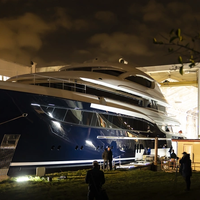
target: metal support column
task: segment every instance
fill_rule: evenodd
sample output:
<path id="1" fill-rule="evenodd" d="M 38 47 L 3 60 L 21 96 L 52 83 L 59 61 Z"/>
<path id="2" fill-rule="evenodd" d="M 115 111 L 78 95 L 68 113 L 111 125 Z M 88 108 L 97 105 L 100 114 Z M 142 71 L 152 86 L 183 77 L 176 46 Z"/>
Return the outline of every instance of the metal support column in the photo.
<path id="1" fill-rule="evenodd" d="M 199 135 L 200 135 L 200 68 L 198 71 L 198 123 L 197 127 L 198 125 L 197 132 L 197 138 L 196 136 L 197 140 Z"/>
<path id="2" fill-rule="evenodd" d="M 155 141 L 155 148 L 154 146 L 155 151 L 154 164 L 156 166 L 157 166 L 157 162 L 158 148 L 158 138 L 156 136 Z"/>

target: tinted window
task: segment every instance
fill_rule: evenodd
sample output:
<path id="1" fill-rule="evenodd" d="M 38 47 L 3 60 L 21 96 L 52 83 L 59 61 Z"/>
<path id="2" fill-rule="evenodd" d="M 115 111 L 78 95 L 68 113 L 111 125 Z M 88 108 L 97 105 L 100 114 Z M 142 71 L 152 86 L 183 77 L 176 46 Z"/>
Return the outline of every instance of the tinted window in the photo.
<path id="1" fill-rule="evenodd" d="M 100 114 L 98 116 L 100 124 L 100 126 L 104 128 L 108 128 L 107 123 L 106 117 L 105 119 L 104 116 Z"/>
<path id="2" fill-rule="evenodd" d="M 108 128 L 117 128 L 113 123 L 113 115 L 105 114 L 100 114 L 104 119 L 106 122 Z"/>
<path id="3" fill-rule="evenodd" d="M 151 88 L 152 82 L 142 77 L 136 76 L 130 76 L 126 78 L 127 80 L 137 83 L 146 87 Z"/>
<path id="4" fill-rule="evenodd" d="M 50 82 L 48 87 L 56 88 L 59 89 L 63 89 L 63 83 L 52 83 Z"/>
<path id="5" fill-rule="evenodd" d="M 77 110 L 68 110 L 68 111 L 65 117 L 64 121 L 72 123 L 79 124 L 80 122 L 81 120 L 82 122 L 82 113 L 81 112 L 83 111 Z"/>
<path id="6" fill-rule="evenodd" d="M 113 70 L 94 70 L 92 71 L 97 72 L 107 74 L 114 76 L 118 76 L 122 74 L 124 72 Z"/>
<path id="7" fill-rule="evenodd" d="M 99 126 L 99 121 L 97 117 L 96 113 L 91 112 L 83 111 L 83 120 L 82 121 L 83 125 L 92 126 Z"/>
<path id="8" fill-rule="evenodd" d="M 113 123 L 116 127 L 121 128 L 125 128 L 124 123 L 122 119 L 122 117 L 118 116 L 113 116 Z"/>
<path id="9" fill-rule="evenodd" d="M 59 120 L 63 120 L 66 112 L 68 110 L 65 109 L 55 108 L 52 115 L 53 115 L 54 118 Z"/>
<path id="10" fill-rule="evenodd" d="M 103 90 L 99 90 L 95 88 L 92 88 L 87 86 L 86 91 L 87 94 L 98 95 L 96 96 L 102 97 L 114 99 L 116 99 L 123 102 L 127 102 L 135 105 L 142 106 L 143 104 L 142 100 L 137 100 L 139 99 L 134 98 L 134 95 L 131 96 L 133 96 L 132 98 L 128 96 L 128 97 L 116 94 L 117 93 L 108 92 Z"/>
<path id="11" fill-rule="evenodd" d="M 49 113 L 51 113 L 51 118 L 52 117 L 59 120 L 75 124 L 78 124 L 88 126 L 118 129 L 125 129 L 131 131 L 147 131 L 148 129 L 149 124 L 144 120 L 123 116 L 118 115 L 118 116 L 110 114 L 105 113 L 101 113 L 91 112 L 79 110 L 65 109 L 49 107 L 45 106 L 41 106 L 44 111 L 45 111 L 47 115 L 50 115 Z"/>
<path id="12" fill-rule="evenodd" d="M 76 68 L 73 68 L 65 69 L 65 71 L 92 71 L 92 67 L 80 67 Z M 62 72 L 62 69 L 61 70 Z"/>
<path id="13" fill-rule="evenodd" d="M 43 112 L 49 113 L 53 113 L 51 112 L 55 109 L 53 107 L 41 106 L 41 108 L 45 111 Z"/>

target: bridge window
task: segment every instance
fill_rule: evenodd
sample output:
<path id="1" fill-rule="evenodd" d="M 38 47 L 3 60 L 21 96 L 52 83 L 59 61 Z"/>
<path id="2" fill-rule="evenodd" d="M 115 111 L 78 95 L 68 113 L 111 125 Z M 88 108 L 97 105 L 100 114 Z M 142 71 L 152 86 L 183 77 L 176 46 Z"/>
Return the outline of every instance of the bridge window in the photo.
<path id="1" fill-rule="evenodd" d="M 125 72 L 114 70 L 92 70 L 95 72 L 106 74 L 114 76 L 116 76 L 116 77 L 122 74 L 123 73 Z"/>
<path id="2" fill-rule="evenodd" d="M 142 77 L 136 76 L 131 76 L 124 78 L 132 82 L 134 82 L 141 85 L 146 87 L 151 88 L 152 84 L 152 82 L 151 81 L 146 79 Z"/>

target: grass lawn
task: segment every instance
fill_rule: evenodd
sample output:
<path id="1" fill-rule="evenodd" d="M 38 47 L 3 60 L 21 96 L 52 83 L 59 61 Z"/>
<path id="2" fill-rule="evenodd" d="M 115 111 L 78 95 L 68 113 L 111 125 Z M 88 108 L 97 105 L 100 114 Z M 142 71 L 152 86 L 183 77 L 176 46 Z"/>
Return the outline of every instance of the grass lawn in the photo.
<path id="1" fill-rule="evenodd" d="M 152 199 L 167 200 L 184 199 L 195 200 L 200 199 L 200 172 L 193 172 L 193 176 L 191 178 L 191 191 L 188 192 L 184 191 L 185 187 L 185 183 L 182 177 L 179 173 L 172 173 L 160 171 L 154 171 L 142 169 L 135 169 L 137 170 L 121 171 L 118 170 L 105 172 L 106 183 L 103 185 L 107 192 L 110 200 L 120 200 L 124 199 L 129 200 L 147 200 Z M 53 179 L 50 183 L 45 179 L 41 179 L 36 181 L 16 182 L 14 178 L 10 178 L 0 182 L 0 200 L 31 200 L 35 199 L 40 200 L 85 200 L 87 195 L 87 185 L 85 181 L 86 170 L 80 170 L 78 171 L 73 171 L 51 174 Z M 67 179 L 57 179 L 61 176 L 67 176 Z"/>

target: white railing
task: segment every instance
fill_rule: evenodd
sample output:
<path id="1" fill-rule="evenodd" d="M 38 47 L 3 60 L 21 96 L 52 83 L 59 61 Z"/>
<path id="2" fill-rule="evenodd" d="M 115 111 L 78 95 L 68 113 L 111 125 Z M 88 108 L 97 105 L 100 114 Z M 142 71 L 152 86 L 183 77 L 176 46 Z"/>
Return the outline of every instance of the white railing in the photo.
<path id="1" fill-rule="evenodd" d="M 116 163 L 116 159 L 118 161 L 119 165 L 120 168 L 121 166 L 121 156 L 117 156 L 113 158 L 113 163 L 115 167 Z"/>
<path id="2" fill-rule="evenodd" d="M 71 88 L 71 91 L 80 91 L 86 93 L 86 85 L 84 84 L 79 84 L 78 85 L 77 80 L 71 79 L 66 79 L 56 78 L 48 76 L 46 76 L 35 74 L 28 74 L 32 76 L 33 77 L 25 77 L 20 80 L 25 80 L 33 78 L 32 79 L 32 83 L 30 80 L 30 84 L 48 87 L 61 89 L 65 90 L 65 88 Z M 52 84 L 57 84 L 58 87 L 53 87 L 56 86 Z M 84 86 L 82 87 L 78 86 L 80 85 Z M 16 79 L 18 78 L 16 75 Z M 13 80 L 11 81 L 14 81 L 14 77 Z M 43 84 L 47 83 L 46 84 L 46 85 Z"/>

